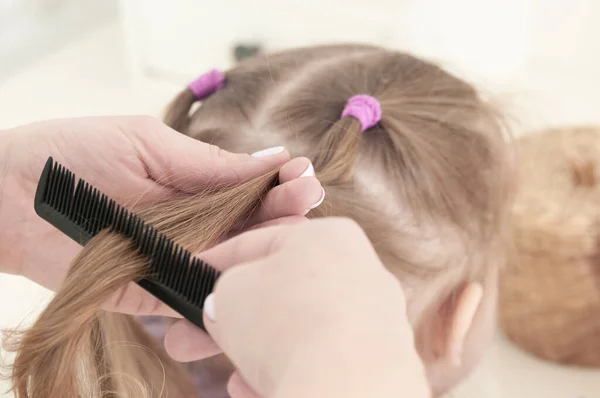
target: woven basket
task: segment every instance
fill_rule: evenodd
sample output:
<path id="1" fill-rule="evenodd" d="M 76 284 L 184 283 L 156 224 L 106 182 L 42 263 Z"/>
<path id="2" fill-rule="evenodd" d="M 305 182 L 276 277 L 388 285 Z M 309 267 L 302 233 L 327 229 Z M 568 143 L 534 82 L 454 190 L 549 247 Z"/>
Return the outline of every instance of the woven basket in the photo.
<path id="1" fill-rule="evenodd" d="M 512 214 L 514 246 L 510 252 L 508 264 L 500 275 L 500 322 L 507 336 L 523 349 L 541 358 L 559 363 L 584 366 L 600 366 L 600 128 L 587 127 L 548 130 L 526 136 L 516 141 L 519 159 L 518 191 Z"/>

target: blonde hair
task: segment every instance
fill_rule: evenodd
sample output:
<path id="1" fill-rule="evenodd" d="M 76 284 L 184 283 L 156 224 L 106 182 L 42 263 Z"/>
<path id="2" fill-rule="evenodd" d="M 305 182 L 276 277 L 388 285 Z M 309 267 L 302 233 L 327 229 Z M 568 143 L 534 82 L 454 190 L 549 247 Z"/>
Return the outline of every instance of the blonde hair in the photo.
<path id="1" fill-rule="evenodd" d="M 189 89 L 178 95 L 167 112 L 166 123 L 183 133 L 233 152 L 248 152 L 283 144 L 293 155 L 309 157 L 327 194 L 324 204 L 308 213 L 310 217 L 343 216 L 355 219 L 365 230 L 387 268 L 398 277 L 406 289 L 410 320 L 416 329 L 442 305 L 462 281 L 483 279 L 486 270 L 500 262 L 507 196 L 506 154 L 501 119 L 471 86 L 434 65 L 405 54 L 368 46 L 349 45 L 306 48 L 248 59 L 226 73 L 226 86 L 211 96 L 190 116 L 189 111 L 195 100 Z M 100 306 L 115 290 L 144 275 L 144 261 L 130 249 L 125 238 L 105 233 L 86 246 L 71 267 L 65 283 L 34 326 L 12 342 L 17 354 L 11 377 L 18 397 L 99 396 L 165 396 L 197 396 L 182 369 L 153 344 L 152 351 L 115 347 L 114 341 L 149 342 L 140 327 L 128 316 L 102 313 Z M 197 195 L 139 210 L 143 218 L 193 252 L 215 244 L 247 221 L 275 180 L 276 171 L 234 187 L 213 187 Z M 383 117 L 378 125 L 364 132 L 356 118 L 339 118 L 347 99 L 356 94 L 370 94 L 380 101 Z M 164 378 L 158 366 L 159 362 L 164 368 Z"/>

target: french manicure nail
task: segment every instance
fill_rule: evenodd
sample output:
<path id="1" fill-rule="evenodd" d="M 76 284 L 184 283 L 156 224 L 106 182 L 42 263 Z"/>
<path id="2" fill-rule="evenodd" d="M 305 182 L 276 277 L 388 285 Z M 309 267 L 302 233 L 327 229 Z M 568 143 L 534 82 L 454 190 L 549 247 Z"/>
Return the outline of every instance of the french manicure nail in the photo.
<path id="1" fill-rule="evenodd" d="M 323 188 L 322 189 L 322 194 L 320 199 L 319 200 L 319 201 L 312 205 L 310 207 L 306 212 L 305 214 L 309 212 L 311 210 L 319 206 L 324 200 L 325 196 L 325 192 Z"/>
<path id="2" fill-rule="evenodd" d="M 276 146 L 278 147 L 274 147 L 266 149 L 253 153 L 251 156 L 257 158 L 261 158 L 273 156 L 278 154 L 284 151 L 286 149 L 282 146 Z"/>
<path id="3" fill-rule="evenodd" d="M 204 302 L 203 309 L 206 315 L 211 321 L 215 322 L 214 297 L 214 293 L 211 293 L 211 294 L 207 296 Z"/>
<path id="4" fill-rule="evenodd" d="M 314 167 L 311 162 L 309 164 L 306 170 L 301 174 L 299 178 L 304 177 L 310 177 L 315 176 L 315 172 Z"/>

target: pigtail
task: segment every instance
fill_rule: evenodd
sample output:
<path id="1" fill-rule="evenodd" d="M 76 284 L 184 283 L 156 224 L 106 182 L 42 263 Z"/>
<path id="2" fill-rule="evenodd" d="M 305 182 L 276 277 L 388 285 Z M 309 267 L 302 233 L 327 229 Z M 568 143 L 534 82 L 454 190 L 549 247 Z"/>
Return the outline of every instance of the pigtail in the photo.
<path id="1" fill-rule="evenodd" d="M 342 112 L 340 120 L 334 124 L 324 135 L 320 143 L 319 148 L 336 148 L 332 151 L 321 151 L 315 157 L 314 161 L 315 169 L 319 171 L 320 180 L 324 183 L 329 182 L 346 183 L 352 180 L 362 135 L 373 133 L 372 129 L 380 123 L 382 115 L 381 108 L 379 101 L 370 95 L 356 95 L 348 99 Z"/>
<path id="2" fill-rule="evenodd" d="M 189 84 L 185 90 L 179 93 L 175 99 L 170 104 L 167 109 L 164 119 L 165 124 L 182 133 L 188 135 L 187 131 L 190 121 L 190 111 L 193 104 L 197 101 L 201 101 L 220 89 L 224 86 L 225 76 L 222 72 L 216 69 L 213 69 L 208 72 L 201 75 Z"/>
<path id="3" fill-rule="evenodd" d="M 320 148 L 337 148 L 334 150 L 326 150 L 317 152 L 313 159 L 313 164 L 323 185 L 346 183 L 352 181 L 357 155 L 359 150 L 362 133 L 360 124 L 357 120 L 346 118 L 335 123 L 323 136 L 318 146 Z"/>
<path id="4" fill-rule="evenodd" d="M 164 123 L 178 132 L 188 135 L 188 128 L 190 121 L 190 111 L 193 105 L 197 100 L 193 93 L 190 89 L 185 89 L 179 93 L 173 101 L 167 107 L 164 118 Z"/>

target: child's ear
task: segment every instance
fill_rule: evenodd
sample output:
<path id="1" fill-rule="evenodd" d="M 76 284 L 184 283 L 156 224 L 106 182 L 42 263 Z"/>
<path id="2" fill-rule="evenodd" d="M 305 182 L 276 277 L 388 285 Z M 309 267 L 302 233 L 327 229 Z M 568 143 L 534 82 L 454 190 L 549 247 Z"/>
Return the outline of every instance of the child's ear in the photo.
<path id="1" fill-rule="evenodd" d="M 424 355 L 434 362 L 441 363 L 456 367 L 461 365 L 463 350 L 467 337 L 483 298 L 483 288 L 481 284 L 474 282 L 465 282 L 449 295 L 435 314 L 422 325 L 423 331 L 421 335 L 428 341 L 422 341 L 423 346 L 429 346 L 431 350 Z"/>
<path id="2" fill-rule="evenodd" d="M 465 284 L 460 290 L 455 301 L 454 310 L 450 322 L 445 345 L 445 358 L 452 364 L 456 366 L 460 365 L 463 355 L 463 349 L 468 333 L 472 326 L 483 297 L 483 287 L 478 283 L 469 282 Z"/>

